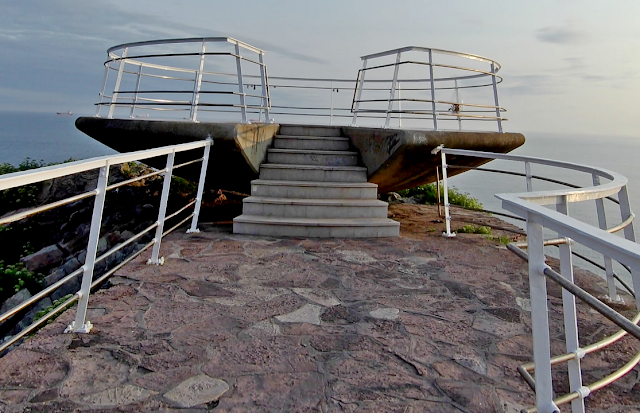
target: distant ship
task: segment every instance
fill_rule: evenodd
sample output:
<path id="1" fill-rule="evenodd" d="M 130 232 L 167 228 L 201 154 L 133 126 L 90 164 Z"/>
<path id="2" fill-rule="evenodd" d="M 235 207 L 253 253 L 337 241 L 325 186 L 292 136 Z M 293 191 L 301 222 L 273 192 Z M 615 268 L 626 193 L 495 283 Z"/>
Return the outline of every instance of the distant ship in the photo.
<path id="1" fill-rule="evenodd" d="M 64 116 L 69 116 L 73 115 L 73 112 L 71 111 L 67 111 L 69 112 L 56 112 L 57 115 Z"/>

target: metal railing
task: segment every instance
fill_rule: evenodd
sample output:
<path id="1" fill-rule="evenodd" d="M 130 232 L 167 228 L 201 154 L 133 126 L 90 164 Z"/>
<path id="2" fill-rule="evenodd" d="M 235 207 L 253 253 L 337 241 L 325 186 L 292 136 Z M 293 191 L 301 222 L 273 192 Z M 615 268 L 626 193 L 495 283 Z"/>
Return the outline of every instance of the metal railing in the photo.
<path id="1" fill-rule="evenodd" d="M 197 227 L 211 145 L 214 141 L 208 140 L 129 153 L 113 156 L 106 156 L 28 171 L 8 174 L 0 177 L 0 191 L 92 170 L 99 170 L 96 188 L 90 191 L 41 206 L 0 218 L 0 225 L 8 224 L 35 214 L 91 197 L 95 198 L 84 265 L 25 301 L 0 315 L 0 324 L 46 297 L 60 287 L 82 274 L 81 288 L 74 296 L 52 310 L 45 316 L 37 320 L 0 346 L 1 352 L 40 326 L 73 303 L 79 301 L 75 319 L 67 328 L 65 332 L 88 333 L 93 326 L 86 318 L 90 291 L 103 282 L 115 272 L 147 249 L 152 247 L 152 253 L 148 263 L 159 265 L 164 264 L 164 258 L 159 256 L 161 241 L 163 237 L 191 219 L 190 229 L 186 232 L 198 232 Z M 102 216 L 107 192 L 135 182 L 150 178 L 164 173 L 163 184 L 157 221 L 140 232 L 98 256 L 98 245 L 102 223 Z M 174 170 L 196 162 L 202 163 L 196 198 L 167 216 L 167 206 L 172 175 Z M 112 166 L 159 156 L 167 156 L 166 168 L 113 184 L 108 184 L 109 171 Z M 155 229 L 155 235 L 151 241 L 97 278 L 93 279 L 95 266 L 117 252 L 122 250 Z M 199 149 L 204 148 L 203 157 L 175 165 L 174 161 L 177 153 Z M 193 211 L 170 229 L 164 230 L 165 223 L 191 207 Z"/>
<path id="2" fill-rule="evenodd" d="M 96 116 L 116 117 L 218 121 L 235 120 L 239 112 L 241 122 L 265 122 L 294 123 L 299 122 L 378 127 L 390 127 L 392 119 L 401 128 L 405 126 L 427 129 L 425 120 L 433 121 L 433 129 L 439 130 L 438 121 L 455 120 L 458 130 L 469 129 L 466 125 L 473 125 L 476 130 L 480 127 L 478 121 L 496 121 L 501 132 L 504 108 L 498 107 L 497 84 L 503 80 L 497 73 L 501 66 L 496 62 L 479 56 L 433 49 L 410 47 L 362 57 L 365 66 L 356 79 L 268 76 L 263 51 L 233 38 L 210 38 L 171 39 L 123 44 L 109 48 Z M 489 65 L 489 69 L 439 62 L 399 61 L 400 54 L 427 50 L 429 55 L 444 56 Z M 371 73 L 365 78 L 365 71 L 384 71 L 385 65 L 366 68 L 368 59 L 381 58 L 390 54 L 398 57 L 393 75 L 379 77 Z M 426 65 L 429 69 L 429 76 L 412 77 L 411 66 L 423 69 Z M 242 49 L 258 54 L 257 60 L 241 56 Z M 492 91 L 489 104 L 481 92 L 486 88 Z M 434 78 L 434 67 L 442 73 Z M 407 76 L 399 76 L 399 66 Z M 224 50 L 231 44 L 235 50 Z"/>
<path id="3" fill-rule="evenodd" d="M 526 220 L 527 243 L 509 243 L 509 249 L 528 261 L 534 361 L 518 368 L 526 382 L 535 390 L 536 406 L 523 411 L 548 413 L 559 411 L 558 406 L 570 402 L 573 413 L 585 412 L 584 400 L 591 393 L 613 382 L 632 370 L 640 361 L 640 353 L 634 356 L 618 370 L 592 384 L 583 385 L 581 359 L 616 342 L 628 334 L 640 340 L 639 311 L 631 321 L 575 284 L 572 257 L 572 246 L 577 243 L 603 255 L 609 301 L 619 301 L 612 260 L 619 262 L 630 271 L 634 290 L 624 285 L 635 298 L 636 308 L 640 311 L 640 296 L 636 293 L 640 288 L 640 246 L 636 243 L 633 225 L 635 215 L 631 212 L 627 187 L 627 180 L 624 176 L 604 169 L 577 164 L 532 157 L 453 149 L 438 147 L 433 153 L 441 152 L 442 161 L 446 229 L 445 236 L 455 236 L 450 227 L 451 215 L 448 202 L 447 171 L 447 155 L 523 162 L 524 173 L 477 168 L 481 170 L 518 175 L 526 178 L 527 192 L 512 194 L 496 194 L 504 209 Z M 576 297 L 621 328 L 616 334 L 595 343 L 580 348 L 576 303 Z M 533 181 L 539 176 L 532 174 L 532 165 L 545 165 L 589 174 L 594 186 L 584 187 L 568 184 L 569 189 L 533 192 Z M 551 279 L 562 287 L 562 300 L 566 349 L 566 354 L 551 357 L 546 278 Z M 599 227 L 594 227 L 569 216 L 569 204 L 582 201 L 595 201 Z M 554 398 L 551 367 L 564 362 L 568 363 L 570 393 Z M 560 273 L 555 271 L 545 264 L 544 245 L 559 245 Z M 619 206 L 621 218 L 617 225 L 608 226 L 604 203 L 607 198 Z M 558 236 L 552 239 L 544 239 L 544 228 L 557 232 Z M 623 230 L 624 238 L 612 234 Z M 535 379 L 530 375 L 535 371 Z M 556 180 L 549 181 L 564 184 Z"/>
<path id="4" fill-rule="evenodd" d="M 352 125 L 356 125 L 360 113 L 377 113 L 386 115 L 384 127 L 389 127 L 392 114 L 409 114 L 432 120 L 434 130 L 442 130 L 438 122 L 450 120 L 458 122 L 458 130 L 462 130 L 462 122 L 471 120 L 496 122 L 498 131 L 502 133 L 502 112 L 507 111 L 499 105 L 497 86 L 503 79 L 497 74 L 501 67 L 497 62 L 481 56 L 438 49 L 411 46 L 382 52 L 361 57 L 364 66 L 358 73 L 357 84 L 352 103 L 353 120 Z M 381 95 L 364 97 L 365 82 L 371 82 L 370 77 L 389 70 L 393 70 L 387 97 Z M 472 97 L 480 100 L 472 102 L 464 102 L 460 95 L 462 90 L 473 91 Z M 400 67 L 412 77 L 400 78 Z M 375 59 L 381 63 L 369 67 L 369 61 Z M 384 58 L 395 58 L 394 62 L 384 62 Z M 492 92 L 484 96 L 480 92 L 486 89 Z M 443 94 L 448 92 L 452 95 L 448 98 Z"/>
<path id="5" fill-rule="evenodd" d="M 264 62 L 264 51 L 232 38 L 224 37 L 205 37 L 201 38 L 169 39 L 121 44 L 108 49 L 108 60 L 104 63 L 105 69 L 104 78 L 96 115 L 100 116 L 104 107 L 108 109 L 107 118 L 114 118 L 117 109 L 125 109 L 129 118 L 149 116 L 149 111 L 171 112 L 177 118 L 186 118 L 195 122 L 198 118 L 198 112 L 214 111 L 221 108 L 227 108 L 240 113 L 243 124 L 248 122 L 247 111 L 251 109 L 264 113 L 264 120 L 269 121 L 270 101 L 267 68 Z M 257 70 L 257 74 L 252 76 L 259 79 L 259 90 L 252 93 L 245 89 L 244 72 L 250 70 L 250 66 Z M 226 78 L 232 74 L 225 71 L 234 68 L 235 82 L 228 82 Z M 241 51 L 250 52 L 257 55 L 257 59 L 241 55 Z M 221 70 L 207 70 L 207 64 Z M 111 71 L 115 73 L 114 80 L 110 75 Z"/>

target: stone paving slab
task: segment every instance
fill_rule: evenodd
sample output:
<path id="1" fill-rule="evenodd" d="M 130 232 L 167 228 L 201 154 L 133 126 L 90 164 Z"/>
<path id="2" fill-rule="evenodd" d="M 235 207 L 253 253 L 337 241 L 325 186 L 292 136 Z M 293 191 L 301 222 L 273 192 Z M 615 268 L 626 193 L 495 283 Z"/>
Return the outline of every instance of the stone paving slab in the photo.
<path id="1" fill-rule="evenodd" d="M 89 315 L 95 329 L 87 335 L 65 335 L 61 333 L 76 313 L 71 309 L 0 359 L 0 412 L 412 412 L 515 412 L 534 403 L 534 396 L 515 369 L 531 359 L 531 325 L 526 264 L 495 241 L 468 233 L 450 239 L 441 237 L 442 225 L 432 207 L 413 205 L 391 206 L 390 215 L 401 222 L 401 238 L 361 240 L 333 239 L 282 239 L 232 235 L 229 226 L 203 225 L 201 234 L 172 233 L 163 241 L 161 253 L 168 259 L 163 267 L 147 266 L 145 254 L 119 271 L 106 288 L 91 295 Z M 640 387 L 637 368 L 617 384 L 596 393 L 586 401 L 590 412 L 640 412 Z M 617 346 L 583 360 L 586 378 L 594 381 L 624 364 L 640 347 L 633 339 L 623 339 Z M 580 332 L 585 344 L 616 330 L 592 310 L 580 305 Z M 549 301 L 553 355 L 563 352 L 560 290 L 551 286 Z M 453 228 L 469 221 L 506 226 L 505 222 L 483 215 L 459 211 Z M 603 282 L 585 271 L 577 271 L 577 280 L 596 296 L 604 294 Z M 567 389 L 566 368 L 553 369 L 559 393 Z M 618 308 L 629 315 L 631 307 Z"/>

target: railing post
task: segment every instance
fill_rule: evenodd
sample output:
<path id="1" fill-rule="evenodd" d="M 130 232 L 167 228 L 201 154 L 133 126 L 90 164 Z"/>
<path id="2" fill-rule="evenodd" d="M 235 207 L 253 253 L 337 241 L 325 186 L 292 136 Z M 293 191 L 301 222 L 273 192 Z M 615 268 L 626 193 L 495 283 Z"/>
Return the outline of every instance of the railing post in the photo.
<path id="1" fill-rule="evenodd" d="M 632 214 L 629 199 L 627 185 L 621 188 L 618 194 L 618 198 L 620 207 L 622 222 L 626 221 Z M 633 288 L 636 294 L 636 303 L 637 309 L 640 309 L 640 271 L 637 269 L 632 267 L 631 275 L 632 275 Z M 635 243 L 636 241 L 633 222 L 624 228 L 624 234 L 626 239 Z"/>
<path id="2" fill-rule="evenodd" d="M 128 51 L 128 47 L 125 47 L 122 54 L 119 62 L 119 66 L 118 73 L 115 84 L 110 107 L 108 115 L 108 118 L 113 118 L 115 107 L 117 102 L 118 94 L 124 70 L 126 60 L 126 56 Z"/>
<path id="3" fill-rule="evenodd" d="M 458 84 L 458 80 L 454 78 L 455 95 L 456 105 L 457 103 L 461 109 Z M 459 128 L 459 130 L 462 130 L 461 122 L 461 118 L 458 113 L 458 115 L 457 117 Z"/>
<path id="4" fill-rule="evenodd" d="M 532 184 L 532 178 L 531 167 L 530 162 L 525 162 L 525 170 L 526 180 L 527 192 L 529 192 L 533 191 Z"/>
<path id="5" fill-rule="evenodd" d="M 261 80 L 262 89 L 264 112 L 265 110 L 265 123 L 271 123 L 270 114 L 269 107 L 270 109 L 270 100 L 268 82 L 268 77 L 266 69 L 264 62 L 263 53 L 259 53 L 259 57 Z"/>
<path id="6" fill-rule="evenodd" d="M 565 336 L 566 349 L 567 353 L 572 353 L 577 354 L 575 358 L 568 361 L 568 369 L 570 388 L 570 392 L 576 392 L 582 388 L 581 364 L 580 359 L 584 355 L 579 346 L 576 304 L 575 296 L 563 288 L 562 293 Z M 571 247 L 573 240 L 567 239 L 567 243 L 559 245 L 560 272 L 569 282 L 574 283 L 574 278 Z M 572 401 L 572 413 L 585 413 L 584 399 L 582 397 Z M 568 204 L 567 197 L 564 196 L 561 204 L 556 205 L 557 211 L 568 216 Z"/>
<path id="7" fill-rule="evenodd" d="M 168 155 L 166 167 L 166 171 L 164 175 L 163 187 L 160 204 L 157 224 L 152 253 L 151 257 L 147 262 L 147 264 L 164 265 L 164 258 L 159 258 L 159 252 L 162 238 L 167 206 L 175 155 L 175 150 Z"/>
<path id="8" fill-rule="evenodd" d="M 96 115 L 94 116 L 99 117 L 103 105 L 102 104 L 104 100 L 104 95 L 108 78 L 109 68 L 109 63 L 105 63 L 105 72 L 103 78 L 103 84 L 102 89 L 100 95 L 100 100 L 97 106 Z"/>
<path id="9" fill-rule="evenodd" d="M 135 90 L 131 107 L 130 116 L 130 118 L 134 118 L 134 114 L 135 106 L 137 102 L 139 87 L 140 87 L 142 68 L 142 64 L 140 64 L 138 70 L 136 83 Z"/>
<path id="10" fill-rule="evenodd" d="M 191 106 L 190 117 L 193 122 L 197 122 L 197 110 L 199 103 L 200 92 L 203 74 L 206 54 L 206 42 L 203 40 L 201 49 L 199 67 L 198 71 L 196 73 L 194 81 L 194 87 Z"/>
<path id="11" fill-rule="evenodd" d="M 623 299 L 618 295 L 613 272 L 613 264 L 610 257 L 604 256 L 604 261 L 606 277 L 608 288 L 608 299 L 612 302 L 619 302 Z M 607 229 L 607 224 L 606 213 L 603 198 L 595 199 L 599 228 L 605 230 Z M 593 174 L 592 176 L 593 186 L 600 186 L 600 176 Z"/>
<path id="12" fill-rule="evenodd" d="M 446 160 L 446 156 L 445 152 L 440 149 L 441 155 L 441 165 L 442 171 L 443 191 L 444 202 L 445 216 L 445 221 L 446 231 L 442 236 L 450 237 L 454 237 L 457 235 L 451 232 L 451 220 L 450 207 L 448 195 L 447 165 Z"/>
<path id="13" fill-rule="evenodd" d="M 194 214 L 191 225 L 190 229 L 187 230 L 187 233 L 198 233 L 199 231 L 197 227 L 199 215 L 201 207 L 203 192 L 207 169 L 211 146 L 213 145 L 213 139 L 209 136 L 207 140 L 209 144 L 205 146 L 200 175 L 195 203 Z"/>
<path id="14" fill-rule="evenodd" d="M 352 106 L 353 116 L 352 122 L 351 126 L 357 126 L 357 115 L 359 108 L 362 93 L 366 71 L 367 63 L 367 59 L 363 59 L 363 66 L 359 74 L 358 79 L 356 85 L 356 94 L 354 97 L 354 102 Z"/>
<path id="15" fill-rule="evenodd" d="M 397 52 L 393 78 L 389 97 L 388 106 L 386 113 L 386 118 L 384 128 L 388 128 L 389 126 L 391 114 L 395 100 L 395 93 L 396 91 L 398 74 L 401 57 L 401 52 Z"/>
<path id="16" fill-rule="evenodd" d="M 85 262 L 83 268 L 83 276 L 80 290 L 77 294 L 79 295 L 78 306 L 75 320 L 65 329 L 65 333 L 86 333 L 90 332 L 92 325 L 90 321 L 86 320 L 86 316 L 96 257 L 105 200 L 109 173 L 109 164 L 107 160 L 106 165 L 100 168 L 97 184 L 88 243 Z"/>
<path id="17" fill-rule="evenodd" d="M 401 82 L 398 82 L 398 122 L 399 128 L 402 128 L 402 93 Z"/>
<path id="18" fill-rule="evenodd" d="M 429 61 L 430 83 L 431 91 L 432 111 L 434 130 L 437 131 L 438 127 L 436 107 L 435 92 L 435 83 L 433 65 L 433 54 L 431 49 L 429 49 L 428 56 Z M 443 173 L 444 176 L 444 170 Z"/>
<path id="19" fill-rule="evenodd" d="M 333 125 L 333 94 L 334 90 L 333 85 L 333 81 L 331 81 L 330 84 L 330 94 L 331 92 L 330 101 L 330 125 Z"/>
<path id="20" fill-rule="evenodd" d="M 491 64 L 492 82 L 494 94 L 494 100 L 496 108 L 496 114 L 498 127 L 498 131 L 501 133 L 503 132 L 502 125 L 502 121 L 501 116 L 498 96 L 496 76 L 495 64 L 493 61 Z"/>
<path id="21" fill-rule="evenodd" d="M 548 316 L 546 278 L 543 272 L 545 265 L 545 258 L 543 248 L 543 228 L 533 213 L 528 213 L 526 223 L 527 233 L 529 278 L 531 307 L 533 346 L 533 354 L 535 369 L 535 387 L 537 411 L 541 413 L 551 413 L 559 411 L 553 402 L 553 396 L 550 354 L 550 340 Z"/>
<path id="22" fill-rule="evenodd" d="M 242 70 L 241 64 L 240 51 L 240 46 L 236 42 L 235 46 L 236 58 L 237 73 L 240 102 L 242 121 L 242 123 L 247 123 L 246 104 L 246 98 L 244 90 Z"/>

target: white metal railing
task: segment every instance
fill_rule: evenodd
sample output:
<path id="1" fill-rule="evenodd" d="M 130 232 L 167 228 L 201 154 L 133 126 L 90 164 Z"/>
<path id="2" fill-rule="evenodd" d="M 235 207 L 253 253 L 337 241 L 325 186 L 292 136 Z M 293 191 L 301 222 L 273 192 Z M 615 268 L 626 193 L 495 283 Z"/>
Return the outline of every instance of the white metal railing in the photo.
<path id="1" fill-rule="evenodd" d="M 356 125 L 359 114 L 367 113 L 385 114 L 385 127 L 389 127 L 392 114 L 409 114 L 432 120 L 434 130 L 441 130 L 440 122 L 449 120 L 458 122 L 458 130 L 463 130 L 462 121 L 487 121 L 496 122 L 498 131 L 502 133 L 502 112 L 507 111 L 499 105 L 497 84 L 502 82 L 502 78 L 497 74 L 501 67 L 496 61 L 480 56 L 438 49 L 410 46 L 361 57 L 364 65 L 359 72 L 352 105 L 353 119 L 352 124 Z M 379 96 L 362 97 L 366 82 L 371 82 L 370 77 L 386 70 L 393 70 L 387 97 Z M 460 95 L 461 90 L 474 91 L 471 96 L 480 100 L 473 102 L 464 102 Z M 379 62 L 390 57 L 396 61 L 369 66 L 369 62 L 375 59 Z M 400 78 L 400 67 L 403 71 L 414 77 Z M 485 96 L 478 92 L 486 89 L 491 92 Z M 444 96 L 444 92 L 453 94 L 449 97 Z"/>
<path id="2" fill-rule="evenodd" d="M 65 332 L 85 333 L 90 331 L 92 324 L 86 319 L 86 315 L 90 291 L 101 283 L 123 266 L 147 249 L 152 247 L 152 255 L 147 263 L 159 265 L 164 262 L 164 258 L 159 256 L 161 241 L 164 236 L 190 219 L 192 223 L 188 232 L 198 232 L 197 226 L 210 150 L 213 140 L 208 140 L 117 155 L 101 157 L 27 171 L 8 174 L 0 177 L 0 191 L 91 170 L 99 169 L 97 185 L 94 190 L 41 206 L 0 218 L 0 225 L 11 223 L 32 215 L 86 198 L 95 197 L 85 262 L 82 267 L 41 291 L 29 299 L 0 315 L 0 324 L 21 311 L 31 306 L 57 289 L 82 274 L 81 288 L 74 296 L 54 309 L 46 315 L 24 329 L 10 340 L 0 345 L 0 352 L 37 328 L 73 302 L 79 301 L 75 320 L 70 324 Z M 157 222 L 101 255 L 97 256 L 98 244 L 102 222 L 102 215 L 107 192 L 131 183 L 164 174 L 163 186 Z M 166 211 L 172 174 L 175 169 L 195 163 L 201 161 L 201 169 L 196 198 L 168 216 Z M 108 185 L 109 170 L 111 166 L 160 156 L 167 156 L 166 168 L 114 184 Z M 96 279 L 93 278 L 95 265 L 156 229 L 154 238 L 140 249 Z M 199 149 L 204 148 L 203 157 L 176 165 L 174 161 L 177 153 Z M 170 229 L 165 230 L 163 225 L 170 219 L 176 217 L 190 207 L 194 207 L 193 211 Z"/>
<path id="3" fill-rule="evenodd" d="M 97 116 L 101 116 L 103 108 L 108 109 L 107 118 L 114 118 L 118 109 L 124 109 L 127 117 L 148 116 L 150 111 L 170 112 L 177 118 L 187 118 L 195 122 L 198 118 L 198 113 L 224 108 L 239 111 L 243 123 L 248 123 L 247 110 L 258 110 L 268 122 L 270 103 L 267 68 L 264 62 L 264 51 L 232 38 L 224 37 L 204 37 L 200 38 L 170 39 L 129 43 L 109 48 L 100 100 L 97 104 Z M 244 87 L 246 71 L 257 69 L 255 76 L 260 80 L 258 92 L 249 91 Z M 233 70 L 234 83 L 227 82 L 227 77 L 232 74 L 224 71 Z M 257 59 L 241 55 L 243 51 L 257 55 Z M 207 69 L 207 64 L 217 70 Z"/>
<path id="4" fill-rule="evenodd" d="M 497 84 L 503 80 L 497 73 L 501 66 L 495 61 L 475 55 L 425 48 L 409 47 L 362 57 L 364 66 L 356 79 L 268 76 L 263 51 L 234 39 L 218 37 L 159 40 L 124 44 L 107 49 L 109 58 L 105 63 L 105 74 L 96 116 L 130 118 L 181 119 L 212 121 L 236 120 L 239 112 L 241 122 L 309 123 L 380 127 L 414 127 L 420 129 L 443 129 L 437 121 L 455 120 L 458 130 L 481 129 L 481 121 L 496 121 L 501 132 L 504 108 L 498 106 Z M 427 51 L 429 56 L 454 58 L 452 65 L 442 59 L 437 61 L 401 60 L 400 55 Z M 394 64 L 367 67 L 368 60 L 391 55 L 398 58 Z M 251 59 L 239 54 L 243 50 L 258 54 L 258 59 Z M 388 66 L 394 69 L 393 74 L 382 74 Z M 420 72 L 427 66 L 427 73 Z M 235 49 L 225 50 L 230 45 Z M 485 89 L 492 93 L 486 96 Z"/>
<path id="5" fill-rule="evenodd" d="M 635 292 L 640 291 L 640 246 L 636 243 L 633 226 L 634 215 L 631 211 L 627 188 L 627 179 L 622 175 L 600 168 L 540 158 L 445 148 L 439 146 L 433 153 L 441 152 L 445 200 L 446 236 L 454 236 L 450 224 L 451 217 L 447 195 L 447 155 L 522 162 L 526 181 L 527 192 L 512 194 L 496 194 L 501 199 L 503 208 L 526 220 L 527 245 L 509 244 L 508 248 L 528 260 L 533 342 L 533 362 L 519 367 L 519 372 L 536 393 L 536 406 L 525 411 L 549 413 L 559 411 L 558 405 L 570 402 L 574 413 L 585 412 L 584 400 L 592 392 L 608 385 L 632 370 L 640 361 L 640 353 L 634 356 L 618 370 L 592 384 L 583 384 L 580 360 L 587 355 L 603 348 L 630 334 L 640 341 L 639 313 L 631 321 L 582 289 L 574 283 L 572 256 L 572 245 L 578 243 L 604 256 L 609 298 L 612 302 L 620 300 L 611 263 L 613 259 L 630 269 Z M 596 343 L 581 348 L 578 339 L 578 323 L 576 307 L 576 297 L 620 327 L 619 332 Z M 589 174 L 593 183 L 591 187 L 577 187 L 573 185 L 568 189 L 533 192 L 533 165 L 543 165 L 571 170 Z M 566 354 L 551 358 L 546 282 L 547 277 L 563 287 L 562 299 L 564 319 Z M 583 201 L 596 201 L 599 227 L 594 227 L 569 216 L 569 204 Z M 553 399 L 552 365 L 568 362 L 570 393 Z M 604 199 L 611 199 L 620 206 L 621 223 L 608 228 L 604 205 Z M 544 245 L 559 245 L 560 274 L 545 264 Z M 543 228 L 557 232 L 558 238 L 544 240 Z M 636 298 L 636 307 L 640 311 L 640 294 L 629 291 Z M 623 231 L 624 238 L 614 235 L 617 231 Z M 492 172 L 506 172 L 494 170 L 483 169 Z M 518 247 L 527 248 L 526 253 Z M 535 370 L 535 379 L 530 375 Z M 554 206 L 555 210 L 544 206 Z"/>

